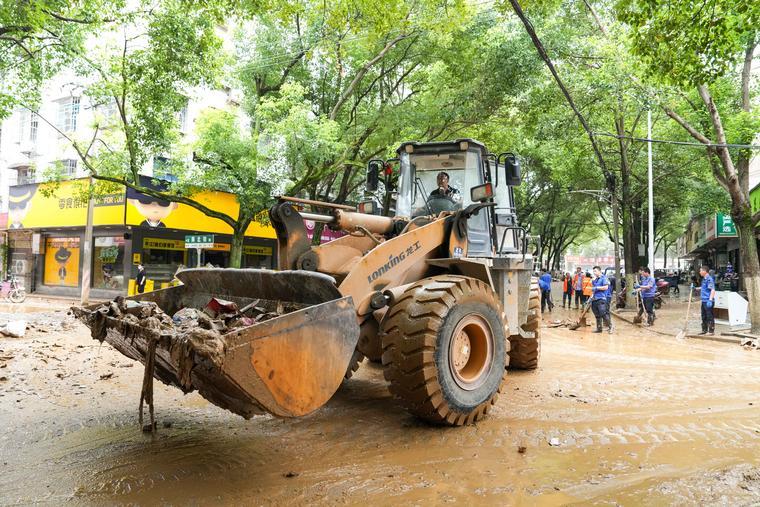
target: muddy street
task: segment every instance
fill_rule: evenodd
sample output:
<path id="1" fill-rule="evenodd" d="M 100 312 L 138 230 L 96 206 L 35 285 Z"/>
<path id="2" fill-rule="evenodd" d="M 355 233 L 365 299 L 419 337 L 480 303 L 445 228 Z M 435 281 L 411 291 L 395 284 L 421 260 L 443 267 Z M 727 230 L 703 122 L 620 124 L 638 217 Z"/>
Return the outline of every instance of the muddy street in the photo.
<path id="1" fill-rule="evenodd" d="M 420 423 L 396 404 L 389 394 L 379 366 L 364 364 L 325 407 L 308 417 L 286 420 L 260 415 L 248 421 L 209 404 L 195 393 L 186 396 L 157 382 L 155 396 L 159 429 L 156 436 L 141 433 L 136 420 L 143 367 L 91 339 L 88 331 L 61 310 L 47 309 L 45 313 L 25 313 L 29 321 L 42 320 L 22 338 L 0 338 L 0 501 L 3 505 L 50 504 L 174 503 L 257 504 L 421 504 L 459 502 L 494 505 L 619 504 L 703 504 L 742 505 L 760 501 L 760 353 L 721 343 L 682 341 L 651 334 L 618 321 L 614 335 L 545 328 L 541 364 L 537 372 L 512 372 L 490 417 L 473 427 L 439 428 Z M 562 318 L 562 310 L 556 310 L 550 318 Z"/>

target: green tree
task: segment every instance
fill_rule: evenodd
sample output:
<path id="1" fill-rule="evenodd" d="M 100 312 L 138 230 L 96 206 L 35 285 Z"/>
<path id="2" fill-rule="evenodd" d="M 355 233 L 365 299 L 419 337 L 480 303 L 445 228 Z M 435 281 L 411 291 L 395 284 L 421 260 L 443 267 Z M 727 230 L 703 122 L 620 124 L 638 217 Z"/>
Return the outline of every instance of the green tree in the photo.
<path id="1" fill-rule="evenodd" d="M 545 85 L 529 105 L 545 108 L 547 97 L 559 97 L 565 104 L 558 104 L 548 110 L 555 120 L 545 119 L 546 125 L 559 125 L 563 131 L 557 133 L 555 140 L 561 151 L 563 142 L 573 141 L 580 153 L 586 152 L 586 164 L 596 165 L 596 177 L 586 175 L 578 181 L 592 188 L 606 187 L 620 209 L 619 224 L 622 230 L 621 244 L 628 278 L 646 261 L 646 249 L 643 256 L 639 254 L 639 245 L 648 245 L 648 229 L 642 226 L 647 213 L 646 144 L 635 140 L 645 136 L 646 111 L 652 106 L 648 90 L 631 78 L 635 69 L 634 62 L 624 44 L 625 27 L 616 20 L 610 9 L 599 13 L 589 1 L 530 4 L 532 23 L 518 2 L 514 0 L 512 4 L 550 72 L 559 90 L 553 93 Z M 707 159 L 689 148 L 657 145 L 654 168 L 655 178 L 655 237 L 659 238 L 659 225 L 668 223 L 671 215 L 686 216 L 695 195 L 711 173 Z M 654 114 L 654 137 L 672 137 L 665 114 Z M 609 236 L 613 236 L 614 215 L 600 206 L 599 217 Z M 560 120 L 568 117 L 568 104 L 575 118 L 566 121 Z M 576 174 L 571 173 L 567 179 L 574 182 Z M 578 122 L 584 128 L 581 132 L 577 127 Z"/>
<path id="2" fill-rule="evenodd" d="M 0 0 L 0 119 L 4 118 L 16 107 L 23 104 L 34 105 L 38 102 L 40 86 L 63 67 L 73 62 L 73 55 L 83 52 L 86 39 L 120 15 L 127 15 L 123 0 L 85 0 L 74 2 L 59 0 L 38 0 L 32 1 Z"/>
<path id="3" fill-rule="evenodd" d="M 750 145 L 760 128 L 760 120 L 753 106 L 752 65 L 760 31 L 760 7 L 757 3 L 734 0 L 711 0 L 701 3 L 694 3 L 683 0 L 673 2 L 621 0 L 617 5 L 617 14 L 630 28 L 630 50 L 641 59 L 647 75 L 671 92 L 685 97 L 685 101 L 677 103 L 664 93 L 660 93 L 659 103 L 664 112 L 690 136 L 705 146 L 715 181 L 730 195 L 732 216 L 739 234 L 743 282 L 749 297 L 752 332 L 760 333 L 760 264 L 754 230 L 760 221 L 760 215 L 753 216 L 749 198 L 749 149 L 732 148 L 729 144 Z"/>
<path id="4" fill-rule="evenodd" d="M 323 4 L 310 1 L 295 8 L 275 10 L 256 18 L 254 26 L 238 35 L 240 73 L 247 99 L 246 104 L 255 129 L 273 139 L 283 139 L 291 171 L 289 193 L 302 194 L 310 198 L 338 202 L 357 197 L 363 181 L 366 160 L 379 156 L 393 156 L 393 150 L 403 139 L 435 140 L 459 135 L 496 114 L 512 90 L 522 87 L 523 76 L 530 76 L 526 44 L 495 23 L 496 15 L 493 11 L 476 13 L 457 2 L 444 3 L 395 1 L 382 5 L 387 14 L 379 17 L 375 2 Z"/>
<path id="5" fill-rule="evenodd" d="M 194 147 L 193 158 L 197 165 L 184 173 L 174 191 L 181 193 L 187 188 L 191 193 L 194 189 L 201 188 L 223 190 L 234 194 L 239 205 L 239 209 L 233 225 L 233 235 L 230 256 L 230 267 L 241 267 L 243 244 L 246 230 L 251 223 L 258 218 L 262 221 L 262 214 L 273 202 L 273 195 L 282 192 L 281 185 L 285 180 L 282 174 L 267 172 L 271 162 L 260 158 L 257 148 L 257 143 L 250 135 L 249 130 L 241 128 L 239 116 L 230 111 L 208 110 L 201 115 L 196 124 L 198 140 Z"/>
<path id="6" fill-rule="evenodd" d="M 96 180 L 121 185 L 152 196 L 188 205 L 227 224 L 233 229 L 236 245 L 241 242 L 240 236 L 251 222 L 251 192 L 238 195 L 241 213 L 236 216 L 210 208 L 193 196 L 206 190 L 236 190 L 231 178 L 219 176 L 221 171 L 207 167 L 207 171 L 218 178 L 205 177 L 203 171 L 185 162 L 180 144 L 178 114 L 188 103 L 188 94 L 196 87 L 216 87 L 223 64 L 222 44 L 214 30 L 226 12 L 222 2 L 195 7 L 179 1 L 165 1 L 148 11 L 139 11 L 102 27 L 96 40 L 90 40 L 88 50 L 72 51 L 69 57 L 76 73 L 88 83 L 82 91 L 98 113 L 91 134 L 83 140 L 60 130 L 50 119 L 40 117 L 71 143 L 89 174 Z M 152 157 L 169 155 L 172 159 L 165 170 L 178 177 L 179 182 L 162 191 L 146 185 L 139 175 Z M 241 251 L 237 247 L 232 257 L 239 263 Z M 218 143 L 228 142 L 226 148 L 230 148 L 234 140 L 219 138 Z M 244 178 L 248 175 L 242 170 L 236 176 Z"/>

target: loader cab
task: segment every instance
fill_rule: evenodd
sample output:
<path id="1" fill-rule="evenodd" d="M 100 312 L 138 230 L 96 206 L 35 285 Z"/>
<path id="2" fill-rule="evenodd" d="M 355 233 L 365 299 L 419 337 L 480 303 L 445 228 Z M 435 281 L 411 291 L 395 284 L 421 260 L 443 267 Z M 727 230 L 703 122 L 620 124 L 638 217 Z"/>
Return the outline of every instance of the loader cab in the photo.
<path id="1" fill-rule="evenodd" d="M 518 232 L 513 187 L 520 184 L 520 168 L 516 155 L 507 152 L 498 156 L 489 153 L 484 145 L 472 139 L 459 139 L 454 141 L 426 143 L 408 142 L 401 145 L 397 151 L 399 157 L 386 161 L 378 159 L 370 161 L 368 165 L 365 201 L 359 204 L 359 212 L 411 219 L 422 216 L 437 215 L 443 211 L 456 212 L 474 203 L 471 189 L 490 182 L 494 197 L 487 200 L 497 205 L 468 218 L 468 257 L 483 257 L 514 253 L 522 248 Z M 384 197 L 378 196 L 379 182 L 383 182 Z"/>
<path id="2" fill-rule="evenodd" d="M 396 216 L 414 218 L 419 216 L 436 215 L 444 211 L 457 211 L 472 204 L 470 189 L 488 182 L 488 175 L 485 169 L 486 149 L 481 143 L 470 139 L 463 139 L 450 142 L 430 143 L 421 143 L 411 142 L 402 144 L 398 150 L 399 168 L 398 195 L 396 201 Z M 492 251 L 491 222 L 487 212 L 472 216 L 468 221 L 468 256 L 490 256 Z"/>

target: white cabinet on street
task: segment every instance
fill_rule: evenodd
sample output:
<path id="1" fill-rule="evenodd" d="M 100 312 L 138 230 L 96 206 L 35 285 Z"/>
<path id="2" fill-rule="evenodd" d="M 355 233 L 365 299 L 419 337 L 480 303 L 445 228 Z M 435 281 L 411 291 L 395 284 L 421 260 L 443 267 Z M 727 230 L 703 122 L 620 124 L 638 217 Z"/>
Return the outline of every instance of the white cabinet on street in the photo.
<path id="1" fill-rule="evenodd" d="M 715 298 L 714 314 L 716 323 L 733 326 L 746 324 L 748 308 L 748 302 L 742 296 L 735 292 L 725 291 L 716 291 Z"/>

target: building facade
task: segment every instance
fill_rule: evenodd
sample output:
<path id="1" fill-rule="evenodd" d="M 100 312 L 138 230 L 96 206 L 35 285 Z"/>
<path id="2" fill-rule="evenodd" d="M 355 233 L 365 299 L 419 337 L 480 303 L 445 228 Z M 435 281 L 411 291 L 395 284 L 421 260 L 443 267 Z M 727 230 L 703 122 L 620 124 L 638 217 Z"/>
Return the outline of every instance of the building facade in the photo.
<path id="1" fill-rule="evenodd" d="M 178 268 L 211 265 L 228 268 L 232 238 L 232 229 L 223 222 L 184 204 L 160 202 L 143 194 L 128 192 L 118 187 L 111 191 L 100 191 L 94 200 L 91 284 L 93 297 L 111 298 L 115 295 L 133 293 L 137 264 L 142 263 L 146 269 L 149 290 L 169 286 Z M 36 293 L 77 297 L 80 293 L 84 263 L 83 254 L 88 203 L 83 197 L 90 183 L 88 179 L 76 179 L 59 183 L 31 183 L 10 186 L 7 238 L 8 270 L 21 279 L 28 290 Z M 271 227 L 255 222 L 249 226 L 244 243 L 242 267 L 271 268 L 276 266 L 276 235 Z M 212 209 L 236 216 L 238 206 L 234 195 L 222 192 L 205 192 L 194 197 Z M 214 247 L 198 251 L 184 244 L 187 234 L 214 234 Z"/>
<path id="2" fill-rule="evenodd" d="M 731 217 L 728 213 L 716 213 L 692 218 L 687 226 L 684 234 L 679 238 L 677 245 L 679 256 L 690 264 L 693 271 L 697 272 L 701 265 L 708 265 L 718 276 L 721 282 L 724 278 L 726 282 L 722 290 L 739 290 L 741 283 L 740 277 L 734 277 L 730 275 L 741 273 L 741 266 L 738 235 Z"/>

